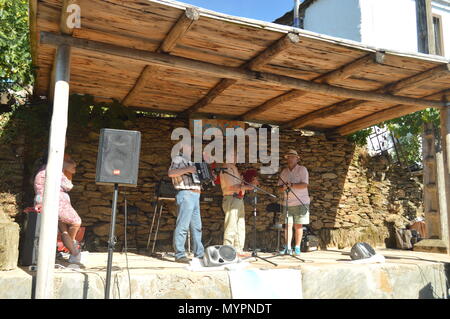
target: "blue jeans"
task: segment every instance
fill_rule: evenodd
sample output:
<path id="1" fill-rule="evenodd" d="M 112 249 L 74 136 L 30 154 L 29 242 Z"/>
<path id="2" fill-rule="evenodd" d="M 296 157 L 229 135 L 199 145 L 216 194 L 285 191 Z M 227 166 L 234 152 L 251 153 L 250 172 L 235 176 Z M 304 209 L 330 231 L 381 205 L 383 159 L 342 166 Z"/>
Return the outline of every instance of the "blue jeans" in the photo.
<path id="1" fill-rule="evenodd" d="M 198 193 L 186 190 L 180 190 L 176 196 L 176 201 L 178 208 L 178 215 L 176 223 L 176 226 L 173 237 L 173 244 L 175 252 L 175 258 L 178 259 L 185 256 L 185 244 L 188 231 L 190 229 L 193 242 L 193 248 L 194 256 L 201 258 L 204 256 L 204 248 L 201 241 L 202 233 L 202 226 L 200 212 L 200 193 Z"/>

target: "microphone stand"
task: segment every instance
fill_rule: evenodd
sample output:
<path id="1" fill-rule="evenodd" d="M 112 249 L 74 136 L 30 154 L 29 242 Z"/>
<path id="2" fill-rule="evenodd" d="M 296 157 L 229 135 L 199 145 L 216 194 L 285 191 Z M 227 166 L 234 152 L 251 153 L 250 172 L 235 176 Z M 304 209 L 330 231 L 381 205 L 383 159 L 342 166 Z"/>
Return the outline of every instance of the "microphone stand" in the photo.
<path id="1" fill-rule="evenodd" d="M 289 184 L 284 181 L 281 177 L 282 176 L 279 177 L 284 186 L 286 186 L 285 207 L 286 211 L 285 228 L 285 241 L 287 236 L 288 230 L 288 219 L 289 215 L 288 208 L 288 196 L 290 191 L 302 205 L 305 206 L 305 205 L 301 200 L 295 193 L 289 185 Z M 288 255 L 303 262 L 305 262 L 305 260 L 291 254 Z M 267 258 L 272 258 L 280 256 L 285 256 L 278 252 L 276 255 Z M 295 239 L 295 234 L 293 229 L 293 235 Z M 287 248 L 287 242 L 285 244 Z M 301 242 L 300 245 L 301 247 Z"/>
<path id="2" fill-rule="evenodd" d="M 257 191 L 260 191 L 272 197 L 277 198 L 277 196 L 266 191 L 260 188 L 255 185 L 248 182 L 230 173 L 225 169 L 227 168 L 220 168 L 218 170 L 233 177 L 247 185 L 252 186 L 253 188 L 253 192 L 255 193 L 253 205 L 253 212 L 254 220 L 253 231 L 254 243 L 252 251 L 252 255 L 249 257 L 244 258 L 241 260 L 247 260 L 245 259 L 253 258 L 260 259 L 269 263 L 275 266 L 279 266 L 276 264 L 266 259 L 268 258 L 258 256 L 257 251 L 256 244 L 257 238 L 256 231 L 257 209 Z"/>

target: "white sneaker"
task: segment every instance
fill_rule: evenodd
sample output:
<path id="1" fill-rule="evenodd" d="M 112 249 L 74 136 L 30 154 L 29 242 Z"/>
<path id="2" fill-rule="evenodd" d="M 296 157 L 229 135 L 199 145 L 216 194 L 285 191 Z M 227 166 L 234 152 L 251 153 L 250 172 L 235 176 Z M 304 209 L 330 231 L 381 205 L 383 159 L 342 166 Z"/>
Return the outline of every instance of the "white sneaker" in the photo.
<path id="1" fill-rule="evenodd" d="M 70 255 L 69 260 L 68 258 L 68 263 L 84 264 L 87 260 L 89 253 L 88 251 L 84 251 L 82 252 L 81 252 L 76 255 Z"/>
<path id="2" fill-rule="evenodd" d="M 69 263 L 72 264 L 77 264 L 81 263 L 81 257 L 82 257 L 81 253 L 76 254 L 78 255 L 70 255 L 69 259 L 68 260 Z"/>

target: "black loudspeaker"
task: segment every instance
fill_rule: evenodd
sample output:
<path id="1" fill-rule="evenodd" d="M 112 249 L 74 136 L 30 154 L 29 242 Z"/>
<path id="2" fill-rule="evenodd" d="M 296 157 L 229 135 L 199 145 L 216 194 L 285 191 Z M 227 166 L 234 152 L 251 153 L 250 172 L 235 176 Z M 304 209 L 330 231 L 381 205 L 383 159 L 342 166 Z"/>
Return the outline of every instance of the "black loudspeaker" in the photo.
<path id="1" fill-rule="evenodd" d="M 216 245 L 214 246 L 210 246 L 206 248 L 203 260 L 205 266 L 209 267 L 216 266 L 221 266 L 226 264 L 235 263 L 238 261 L 238 256 L 236 251 L 234 247 L 226 245 Z"/>
<path id="2" fill-rule="evenodd" d="M 21 250 L 20 263 L 23 266 L 37 265 L 38 244 L 39 240 L 40 224 L 41 220 L 41 214 L 36 212 L 28 212 L 24 227 L 25 231 L 23 245 Z"/>
<path id="3" fill-rule="evenodd" d="M 127 186 L 136 187 L 138 178 L 139 160 L 141 141 L 141 135 L 139 131 L 134 131 L 111 129 L 101 129 L 100 135 L 97 162 L 96 177 L 96 184 L 117 184 L 121 186 Z"/>

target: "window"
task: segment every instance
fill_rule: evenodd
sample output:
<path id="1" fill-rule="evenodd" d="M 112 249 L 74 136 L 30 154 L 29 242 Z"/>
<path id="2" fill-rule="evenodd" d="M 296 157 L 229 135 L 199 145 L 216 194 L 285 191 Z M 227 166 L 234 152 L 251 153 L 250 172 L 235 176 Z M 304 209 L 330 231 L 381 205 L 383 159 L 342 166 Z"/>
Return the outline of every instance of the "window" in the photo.
<path id="1" fill-rule="evenodd" d="M 441 16 L 437 15 L 433 15 L 432 20 L 433 18 L 433 24 L 435 43 L 435 54 L 438 55 L 444 56 L 443 38 L 442 29 L 442 20 Z"/>

